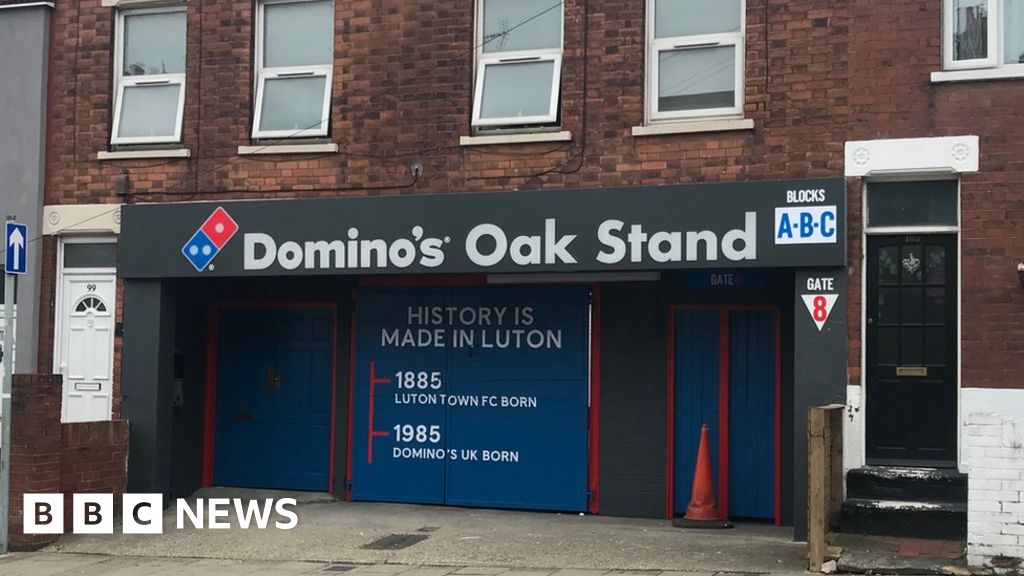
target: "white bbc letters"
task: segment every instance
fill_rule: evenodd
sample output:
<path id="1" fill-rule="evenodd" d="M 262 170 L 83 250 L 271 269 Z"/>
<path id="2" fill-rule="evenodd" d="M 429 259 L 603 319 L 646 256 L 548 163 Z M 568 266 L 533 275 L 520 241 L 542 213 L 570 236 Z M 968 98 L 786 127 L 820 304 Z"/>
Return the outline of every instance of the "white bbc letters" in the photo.
<path id="1" fill-rule="evenodd" d="M 64 521 L 63 510 L 64 498 L 62 494 L 33 494 L 25 493 L 23 501 L 23 534 L 62 534 L 64 530 Z"/>
<path id="2" fill-rule="evenodd" d="M 85 534 L 112 534 L 114 510 L 113 494 L 73 494 L 72 528 L 74 533 Z"/>
<path id="3" fill-rule="evenodd" d="M 124 534 L 163 534 L 163 498 L 161 494 L 129 494 L 125 493 L 123 499 L 123 515 L 122 528 Z"/>
<path id="4" fill-rule="evenodd" d="M 208 506 L 208 529 L 227 529 L 231 528 L 230 522 L 219 521 L 219 518 L 228 518 L 230 513 L 231 500 L 226 498 L 212 498 L 207 500 Z"/>
<path id="5" fill-rule="evenodd" d="M 288 530 L 297 527 L 296 499 L 290 498 L 255 500 L 251 499 L 227 498 L 196 499 L 194 509 L 185 498 L 176 500 L 176 528 L 185 529 L 186 519 L 197 529 L 230 529 L 234 527 L 233 516 L 241 530 L 254 529 L 264 530 L 272 524 L 275 529 Z M 72 534 L 114 534 L 114 494 L 84 493 L 73 494 L 72 519 Z M 163 495 L 158 493 L 139 494 L 127 493 L 122 495 L 122 533 L 127 534 L 164 534 Z M 64 495 L 56 493 L 42 494 L 23 494 L 23 533 L 28 534 L 64 534 Z"/>

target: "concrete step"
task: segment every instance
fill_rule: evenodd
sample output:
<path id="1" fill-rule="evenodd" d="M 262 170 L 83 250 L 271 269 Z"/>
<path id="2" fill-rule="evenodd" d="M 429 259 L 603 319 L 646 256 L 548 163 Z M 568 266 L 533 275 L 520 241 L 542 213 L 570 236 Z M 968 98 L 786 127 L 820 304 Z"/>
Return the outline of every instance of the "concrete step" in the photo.
<path id="1" fill-rule="evenodd" d="M 868 466 L 851 470 L 847 474 L 847 497 L 856 499 L 904 501 L 934 503 L 938 502 L 967 503 L 967 476 L 953 469 L 939 469 L 896 467 Z"/>
<path id="2" fill-rule="evenodd" d="M 841 529 L 844 533 L 910 537 L 915 538 L 953 540 L 960 540 L 966 538 L 967 516 L 967 503 L 937 502 L 929 502 L 849 498 L 844 502 L 841 512 Z"/>

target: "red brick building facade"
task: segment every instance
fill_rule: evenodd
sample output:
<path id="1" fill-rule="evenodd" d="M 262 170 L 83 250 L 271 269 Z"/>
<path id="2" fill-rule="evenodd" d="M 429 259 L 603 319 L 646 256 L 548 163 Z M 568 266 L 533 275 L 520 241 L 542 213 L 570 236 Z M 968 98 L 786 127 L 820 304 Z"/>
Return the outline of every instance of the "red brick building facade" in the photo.
<path id="1" fill-rule="evenodd" d="M 259 102 L 257 13 L 264 2 L 164 2 L 92 0 L 57 4 L 52 17 L 48 134 L 40 372 L 61 369 L 63 282 L 73 276 L 61 260 L 74 236 L 113 238 L 120 230 L 122 204 L 350 197 L 608 188 L 846 177 L 847 303 L 831 321 L 845 334 L 848 408 L 847 463 L 851 469 L 872 463 L 864 433 L 872 416 L 861 391 L 869 377 L 863 341 L 866 333 L 865 197 L 876 183 L 952 181 L 957 212 L 953 221 L 898 223 L 871 233 L 894 236 L 947 235 L 960 257 L 952 289 L 959 303 L 954 320 L 942 324 L 960 358 L 943 357 L 957 417 L 944 425 L 953 442 L 941 465 L 974 475 L 964 442 L 972 414 L 994 412 L 1009 423 L 1024 416 L 1015 360 L 1024 347 L 1024 292 L 1016 274 L 1024 243 L 1016 218 L 1024 212 L 1018 189 L 1024 175 L 1020 68 L 1003 55 L 1016 45 L 1000 36 L 1016 28 L 1010 8 L 991 9 L 1010 23 L 985 29 L 998 47 L 999 62 L 944 55 L 944 22 L 960 12 L 936 3 L 908 0 L 895 3 L 748 0 L 738 3 L 741 25 L 707 45 L 695 40 L 667 48 L 672 55 L 733 46 L 739 71 L 730 88 L 739 107 L 728 114 L 700 114 L 701 104 L 681 107 L 696 114 L 660 117 L 652 73 L 663 53 L 653 11 L 667 1 L 575 0 L 537 4 L 539 15 L 563 13 L 555 121 L 490 129 L 474 124 L 477 80 L 491 35 L 479 29 L 484 2 L 437 0 L 416 3 L 334 2 L 326 135 L 300 139 L 252 137 Z M 118 97 L 119 17 L 137 10 L 183 7 L 185 30 L 180 138 L 157 144 L 112 144 Z M 111 415 L 121 416 L 122 345 L 132 336 L 119 330 L 130 314 L 119 279 L 114 302 Z M 1021 541 L 985 549 L 987 535 L 1005 536 L 997 522 L 970 532 L 976 562 L 999 555 L 1020 556 Z M 798 473 L 782 471 L 786 513 L 774 520 L 800 523 L 800 490 L 788 490 Z M 1024 490 L 1017 479 L 997 479 L 979 498 L 1009 514 L 997 493 Z M 662 305 L 685 305 L 704 297 L 673 296 L 667 272 L 653 297 Z M 1015 462 L 1024 458 L 1010 441 L 999 457 Z M 498 38 L 514 38 L 515 19 L 502 22 Z M 976 467 L 998 467 L 983 448 Z M 677 98 L 708 80 L 698 73 Z M 191 290 L 230 293 L 230 287 L 206 285 Z M 210 339 L 205 318 L 191 326 Z M 803 428 L 782 429 L 785 444 Z M 292 290 L 269 282 L 267 294 Z M 938 334 L 926 321 L 912 330 Z M 630 513 L 626 504 L 598 512 Z M 799 456 L 783 453 L 780 460 L 800 464 Z M 800 368 L 782 368 L 784 381 Z M 930 465 L 919 458 L 907 458 L 911 465 Z"/>

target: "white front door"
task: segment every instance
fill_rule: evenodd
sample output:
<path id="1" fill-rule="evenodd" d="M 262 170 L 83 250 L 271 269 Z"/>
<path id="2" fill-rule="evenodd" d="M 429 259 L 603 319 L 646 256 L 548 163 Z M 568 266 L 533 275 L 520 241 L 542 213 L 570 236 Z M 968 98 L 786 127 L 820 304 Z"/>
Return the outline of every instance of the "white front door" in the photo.
<path id="1" fill-rule="evenodd" d="M 59 368 L 64 380 L 62 422 L 74 422 L 108 420 L 111 416 L 116 279 L 114 275 L 87 275 L 65 274 L 63 278 L 63 293 L 60 312 L 62 332 Z"/>

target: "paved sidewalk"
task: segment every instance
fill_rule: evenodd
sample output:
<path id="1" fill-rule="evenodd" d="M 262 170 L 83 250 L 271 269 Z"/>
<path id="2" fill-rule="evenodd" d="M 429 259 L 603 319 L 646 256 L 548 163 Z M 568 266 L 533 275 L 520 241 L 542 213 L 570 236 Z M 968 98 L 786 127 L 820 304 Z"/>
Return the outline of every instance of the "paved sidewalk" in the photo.
<path id="1" fill-rule="evenodd" d="M 112 535 L 66 535 L 46 551 L 131 557 L 228 559 L 272 562 L 295 561 L 370 565 L 441 566 L 481 566 L 547 569 L 570 568 L 608 570 L 686 571 L 697 573 L 792 573 L 805 569 L 806 545 L 792 541 L 792 529 L 760 524 L 738 524 L 734 530 L 686 530 L 674 527 L 666 520 L 375 503 L 340 503 L 332 500 L 314 499 L 297 506 L 298 526 L 291 530 L 241 530 L 233 519 L 232 529 L 204 530 L 176 528 L 174 509 L 166 511 L 163 535 L 124 535 L 117 528 Z M 236 490 L 227 494 L 253 494 Z"/>
<path id="2" fill-rule="evenodd" d="M 359 565 L 335 563 L 285 561 L 271 561 L 177 558 L 125 557 L 69 553 L 38 552 L 34 553 L 16 553 L 0 558 L 0 576 L 239 576 L 244 575 L 263 576 L 336 575 L 369 576 L 643 576 L 739 576 L 753 573 L 727 572 L 645 571 L 613 571 L 597 569 L 524 569 L 496 567 L 446 567 L 387 564 Z M 772 576 L 796 576 L 796 574 L 773 573 Z"/>

